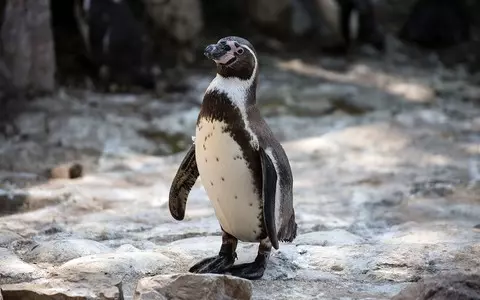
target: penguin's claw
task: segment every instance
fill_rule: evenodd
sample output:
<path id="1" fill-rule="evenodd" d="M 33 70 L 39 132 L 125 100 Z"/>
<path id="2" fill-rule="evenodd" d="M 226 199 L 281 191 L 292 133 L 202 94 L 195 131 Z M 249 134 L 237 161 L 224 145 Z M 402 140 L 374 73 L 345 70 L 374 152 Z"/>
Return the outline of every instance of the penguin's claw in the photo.
<path id="1" fill-rule="evenodd" d="M 193 266 L 189 270 L 189 272 L 194 273 L 209 273 L 222 274 L 229 270 L 233 265 L 235 260 L 236 254 L 232 256 L 223 255 L 221 256 L 212 257 L 204 259 Z"/>

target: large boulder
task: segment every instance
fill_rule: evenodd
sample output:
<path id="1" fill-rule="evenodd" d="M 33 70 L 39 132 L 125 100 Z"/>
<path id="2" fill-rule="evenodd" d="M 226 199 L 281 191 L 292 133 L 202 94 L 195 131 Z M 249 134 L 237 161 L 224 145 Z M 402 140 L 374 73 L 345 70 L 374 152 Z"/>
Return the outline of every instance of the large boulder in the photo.
<path id="1" fill-rule="evenodd" d="M 247 2 L 248 12 L 249 16 L 254 23 L 256 25 L 261 29 L 270 34 L 280 36 L 290 32 L 292 11 L 292 1 L 288 0 L 248 0 Z"/>
<path id="2" fill-rule="evenodd" d="M 185 300 L 229 299 L 248 300 L 252 298 L 252 285 L 250 281 L 240 278 L 226 275 L 208 274 L 178 274 L 174 275 L 162 275 L 144 278 L 138 282 L 134 297 L 134 300 L 172 299 Z"/>
<path id="3" fill-rule="evenodd" d="M 185 61 L 189 62 L 194 59 L 193 50 L 197 36 L 202 30 L 204 25 L 202 15 L 202 8 L 199 0 L 178 0 L 172 1 L 150 0 L 143 0 L 146 10 L 153 22 L 157 30 L 165 34 L 167 38 L 177 45 L 174 46 L 177 58 L 181 62 Z M 163 50 L 168 47 L 166 39 L 161 41 L 160 46 Z"/>
<path id="4" fill-rule="evenodd" d="M 392 300 L 451 300 L 456 299 L 460 300 L 463 299 L 476 300 L 480 299 L 480 275 L 453 274 L 445 276 L 435 277 L 427 279 L 423 279 L 417 283 L 410 285 L 393 298 Z"/>
<path id="5" fill-rule="evenodd" d="M 53 90 L 55 86 L 54 73 L 55 75 L 55 58 L 53 37 L 50 24 L 51 24 L 50 4 L 50 0 L 29 0 L 21 1 L 9 0 L 6 4 L 1 32 L 1 39 L 3 43 L 4 60 L 10 73 L 12 85 L 17 88 L 39 92 L 49 92 Z"/>

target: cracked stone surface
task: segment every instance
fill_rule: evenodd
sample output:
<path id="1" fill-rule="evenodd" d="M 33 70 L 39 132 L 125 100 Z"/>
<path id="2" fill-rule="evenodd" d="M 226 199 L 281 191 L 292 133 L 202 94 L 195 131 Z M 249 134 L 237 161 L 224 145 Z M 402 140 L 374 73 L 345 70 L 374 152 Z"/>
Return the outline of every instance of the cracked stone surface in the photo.
<path id="1" fill-rule="evenodd" d="M 140 280 L 137 285 L 134 300 L 167 299 L 174 297 L 176 299 L 192 299 L 193 294 L 198 300 L 219 299 L 231 299 L 246 300 L 251 299 L 252 293 L 252 285 L 250 281 L 240 278 L 234 276 L 206 274 L 202 275 L 184 274 L 175 274 L 171 275 L 162 275 L 151 277 L 147 277 Z"/>
<path id="2" fill-rule="evenodd" d="M 437 67 L 413 68 L 402 65 L 390 66 L 386 63 L 366 61 L 354 63 L 345 71 L 333 71 L 319 65 L 294 61 L 270 61 L 262 74 L 259 102 L 268 122 L 285 147 L 294 175 L 294 201 L 299 235 L 292 244 L 281 243 L 279 250 L 273 252 L 264 278 L 251 282 L 252 299 L 391 299 L 406 287 L 451 274 L 480 274 L 480 111 L 474 85 L 469 84 L 464 73 Z M 140 279 L 155 291 L 172 286 L 171 275 L 178 274 L 199 284 L 205 280 L 218 287 L 223 276 L 188 277 L 185 273 L 198 260 L 217 253 L 221 244 L 220 229 L 200 179 L 190 193 L 184 222 L 175 221 L 168 212 L 169 185 L 185 152 L 161 155 L 180 151 L 190 144 L 201 95 L 212 74 L 191 76 L 191 102 L 160 101 L 142 95 L 105 96 L 69 91 L 61 92 L 57 98 L 43 98 L 36 101 L 34 115 L 20 117 L 17 124 L 23 136 L 1 141 L 0 201 L 9 201 L 14 194 L 23 195 L 22 205 L 14 206 L 0 216 L 0 283 L 6 297 L 43 295 L 50 300 L 56 292 L 75 299 L 118 299 L 121 290 L 126 299 L 133 299 Z M 83 176 L 75 179 L 45 179 L 40 171 L 74 159 L 85 167 Z M 257 244 L 239 243 L 237 264 L 254 260 Z M 283 72 L 267 72 L 274 64 Z M 45 128 L 53 133 L 46 139 Z"/>

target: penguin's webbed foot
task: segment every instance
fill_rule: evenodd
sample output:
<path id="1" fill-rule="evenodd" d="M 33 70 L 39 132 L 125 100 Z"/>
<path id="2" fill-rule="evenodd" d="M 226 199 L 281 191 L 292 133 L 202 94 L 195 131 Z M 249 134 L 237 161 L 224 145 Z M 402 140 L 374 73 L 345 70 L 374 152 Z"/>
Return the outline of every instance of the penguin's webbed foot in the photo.
<path id="1" fill-rule="evenodd" d="M 250 263 L 247 263 L 236 265 L 230 268 L 229 273 L 234 276 L 240 277 L 245 279 L 254 280 L 262 278 L 268 262 L 272 246 L 268 238 L 261 241 L 258 252 L 257 256 L 254 262 Z"/>
<path id="2" fill-rule="evenodd" d="M 255 260 L 255 261 L 251 263 L 247 263 L 236 265 L 231 268 L 230 267 L 229 273 L 234 276 L 240 277 L 245 279 L 254 280 L 262 278 L 267 264 L 267 259 L 262 262 L 257 262 L 257 260 Z"/>
<path id="3" fill-rule="evenodd" d="M 189 269 L 189 272 L 194 273 L 208 273 L 223 274 L 233 266 L 236 257 L 236 253 L 233 253 L 233 255 L 220 255 L 213 257 L 206 258 L 197 263 Z"/>
<path id="4" fill-rule="evenodd" d="M 234 237 L 222 230 L 222 245 L 219 253 L 217 256 L 204 259 L 197 263 L 189 269 L 189 272 L 194 273 L 211 273 L 222 274 L 229 270 L 233 265 L 237 257 L 236 250 L 238 240 Z"/>

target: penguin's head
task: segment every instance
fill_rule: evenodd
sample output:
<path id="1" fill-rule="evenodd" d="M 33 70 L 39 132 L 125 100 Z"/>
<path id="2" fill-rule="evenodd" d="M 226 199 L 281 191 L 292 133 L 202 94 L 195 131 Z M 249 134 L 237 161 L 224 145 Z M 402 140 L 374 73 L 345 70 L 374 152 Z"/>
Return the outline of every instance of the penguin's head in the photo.
<path id="1" fill-rule="evenodd" d="M 221 39 L 215 44 L 208 45 L 204 51 L 204 55 L 215 62 L 217 66 L 217 74 L 218 74 L 224 77 L 236 77 L 243 80 L 247 80 L 256 75 L 258 62 L 256 57 L 256 53 L 250 42 L 242 38 L 233 36 L 229 36 Z"/>

